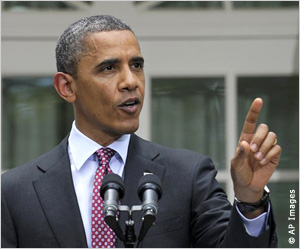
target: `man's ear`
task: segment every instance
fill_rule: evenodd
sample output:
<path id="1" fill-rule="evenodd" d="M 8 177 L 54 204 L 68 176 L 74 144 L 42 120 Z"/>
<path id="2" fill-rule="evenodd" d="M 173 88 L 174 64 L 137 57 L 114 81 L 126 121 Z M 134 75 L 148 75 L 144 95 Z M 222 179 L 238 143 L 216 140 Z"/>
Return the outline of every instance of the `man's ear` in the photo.
<path id="1" fill-rule="evenodd" d="M 74 80 L 72 76 L 68 74 L 60 72 L 56 73 L 53 80 L 53 84 L 58 94 L 65 100 L 70 103 L 72 103 L 76 100 L 75 87 Z"/>

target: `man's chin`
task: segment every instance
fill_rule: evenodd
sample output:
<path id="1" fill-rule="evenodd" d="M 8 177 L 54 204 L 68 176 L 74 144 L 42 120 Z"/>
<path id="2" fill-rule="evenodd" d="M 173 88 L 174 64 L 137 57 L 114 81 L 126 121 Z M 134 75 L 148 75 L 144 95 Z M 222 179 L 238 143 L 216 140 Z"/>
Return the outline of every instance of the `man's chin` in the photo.
<path id="1" fill-rule="evenodd" d="M 129 129 L 123 132 L 123 134 L 131 134 L 135 133 L 138 129 L 138 127 L 137 127 L 133 129 Z"/>
<path id="2" fill-rule="evenodd" d="M 125 126 L 120 130 L 122 130 L 121 134 L 122 132 L 122 135 L 125 134 L 132 134 L 137 131 L 139 127 L 139 123 L 135 124 L 125 127 L 127 126 Z"/>

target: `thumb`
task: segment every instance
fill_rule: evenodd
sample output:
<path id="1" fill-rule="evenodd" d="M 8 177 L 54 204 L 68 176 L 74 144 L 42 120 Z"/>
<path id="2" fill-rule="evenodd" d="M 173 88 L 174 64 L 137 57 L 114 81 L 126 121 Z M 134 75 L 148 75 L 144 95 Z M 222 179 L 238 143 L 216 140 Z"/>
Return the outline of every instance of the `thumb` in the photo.
<path id="1" fill-rule="evenodd" d="M 243 142 L 240 142 L 236 150 L 236 152 L 234 157 L 231 161 L 231 165 L 232 169 L 237 170 L 243 165 L 244 161 L 249 154 L 250 152 L 250 145 L 245 141 L 241 141 Z"/>

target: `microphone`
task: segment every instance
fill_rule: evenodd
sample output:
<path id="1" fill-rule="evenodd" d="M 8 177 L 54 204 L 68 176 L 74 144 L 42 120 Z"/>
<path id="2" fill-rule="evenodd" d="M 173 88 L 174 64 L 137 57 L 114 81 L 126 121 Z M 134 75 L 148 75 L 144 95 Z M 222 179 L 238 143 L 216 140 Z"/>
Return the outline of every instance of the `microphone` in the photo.
<path id="1" fill-rule="evenodd" d="M 118 209 L 119 201 L 123 198 L 125 190 L 124 189 L 124 185 L 123 180 L 119 175 L 112 173 L 105 176 L 104 177 L 101 186 L 100 191 L 100 195 L 104 201 L 103 210 L 104 217 L 111 216 L 115 217 L 117 213 Z"/>
<path id="2" fill-rule="evenodd" d="M 142 210 L 144 211 L 143 222 L 140 232 L 138 240 L 138 246 L 145 236 L 148 230 L 154 223 L 156 219 L 156 215 L 158 211 L 158 200 L 161 198 L 162 194 L 161 182 L 159 178 L 155 175 L 151 174 L 145 174 L 140 180 L 138 186 L 138 195 L 140 199 L 142 202 Z"/>
<path id="3" fill-rule="evenodd" d="M 140 199 L 143 203 L 142 204 L 142 209 L 144 210 L 144 214 L 147 215 L 151 215 L 155 216 L 157 214 L 158 208 L 157 202 L 161 197 L 162 193 L 161 182 L 159 178 L 155 175 L 151 174 L 147 174 L 143 176 L 142 176 L 139 182 L 138 186 L 138 195 Z"/>
<path id="4" fill-rule="evenodd" d="M 119 201 L 123 198 L 125 190 L 123 180 L 119 175 L 112 173 L 107 175 L 103 178 L 100 190 L 100 195 L 104 201 L 103 208 L 104 219 L 105 221 L 109 226 L 117 235 L 123 242 L 124 240 L 124 236 L 116 217 L 118 210 L 119 205 Z"/>

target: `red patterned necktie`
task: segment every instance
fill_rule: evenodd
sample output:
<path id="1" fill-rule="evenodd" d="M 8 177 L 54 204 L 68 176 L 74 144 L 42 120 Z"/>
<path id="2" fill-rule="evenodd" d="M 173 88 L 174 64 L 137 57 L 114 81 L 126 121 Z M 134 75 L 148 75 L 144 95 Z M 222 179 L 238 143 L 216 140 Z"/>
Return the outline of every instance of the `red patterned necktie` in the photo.
<path id="1" fill-rule="evenodd" d="M 109 162 L 111 158 L 115 153 L 115 151 L 109 148 L 101 148 L 95 153 L 98 157 L 99 161 L 99 165 L 96 171 L 94 182 L 93 192 L 92 199 L 92 227 L 91 225 L 92 233 L 91 232 L 92 240 L 92 248 L 114 248 L 116 244 L 116 236 L 112 229 L 106 224 L 104 220 L 103 209 L 103 201 L 100 195 L 100 189 L 103 177 L 108 174 L 112 172 L 109 166 Z"/>

